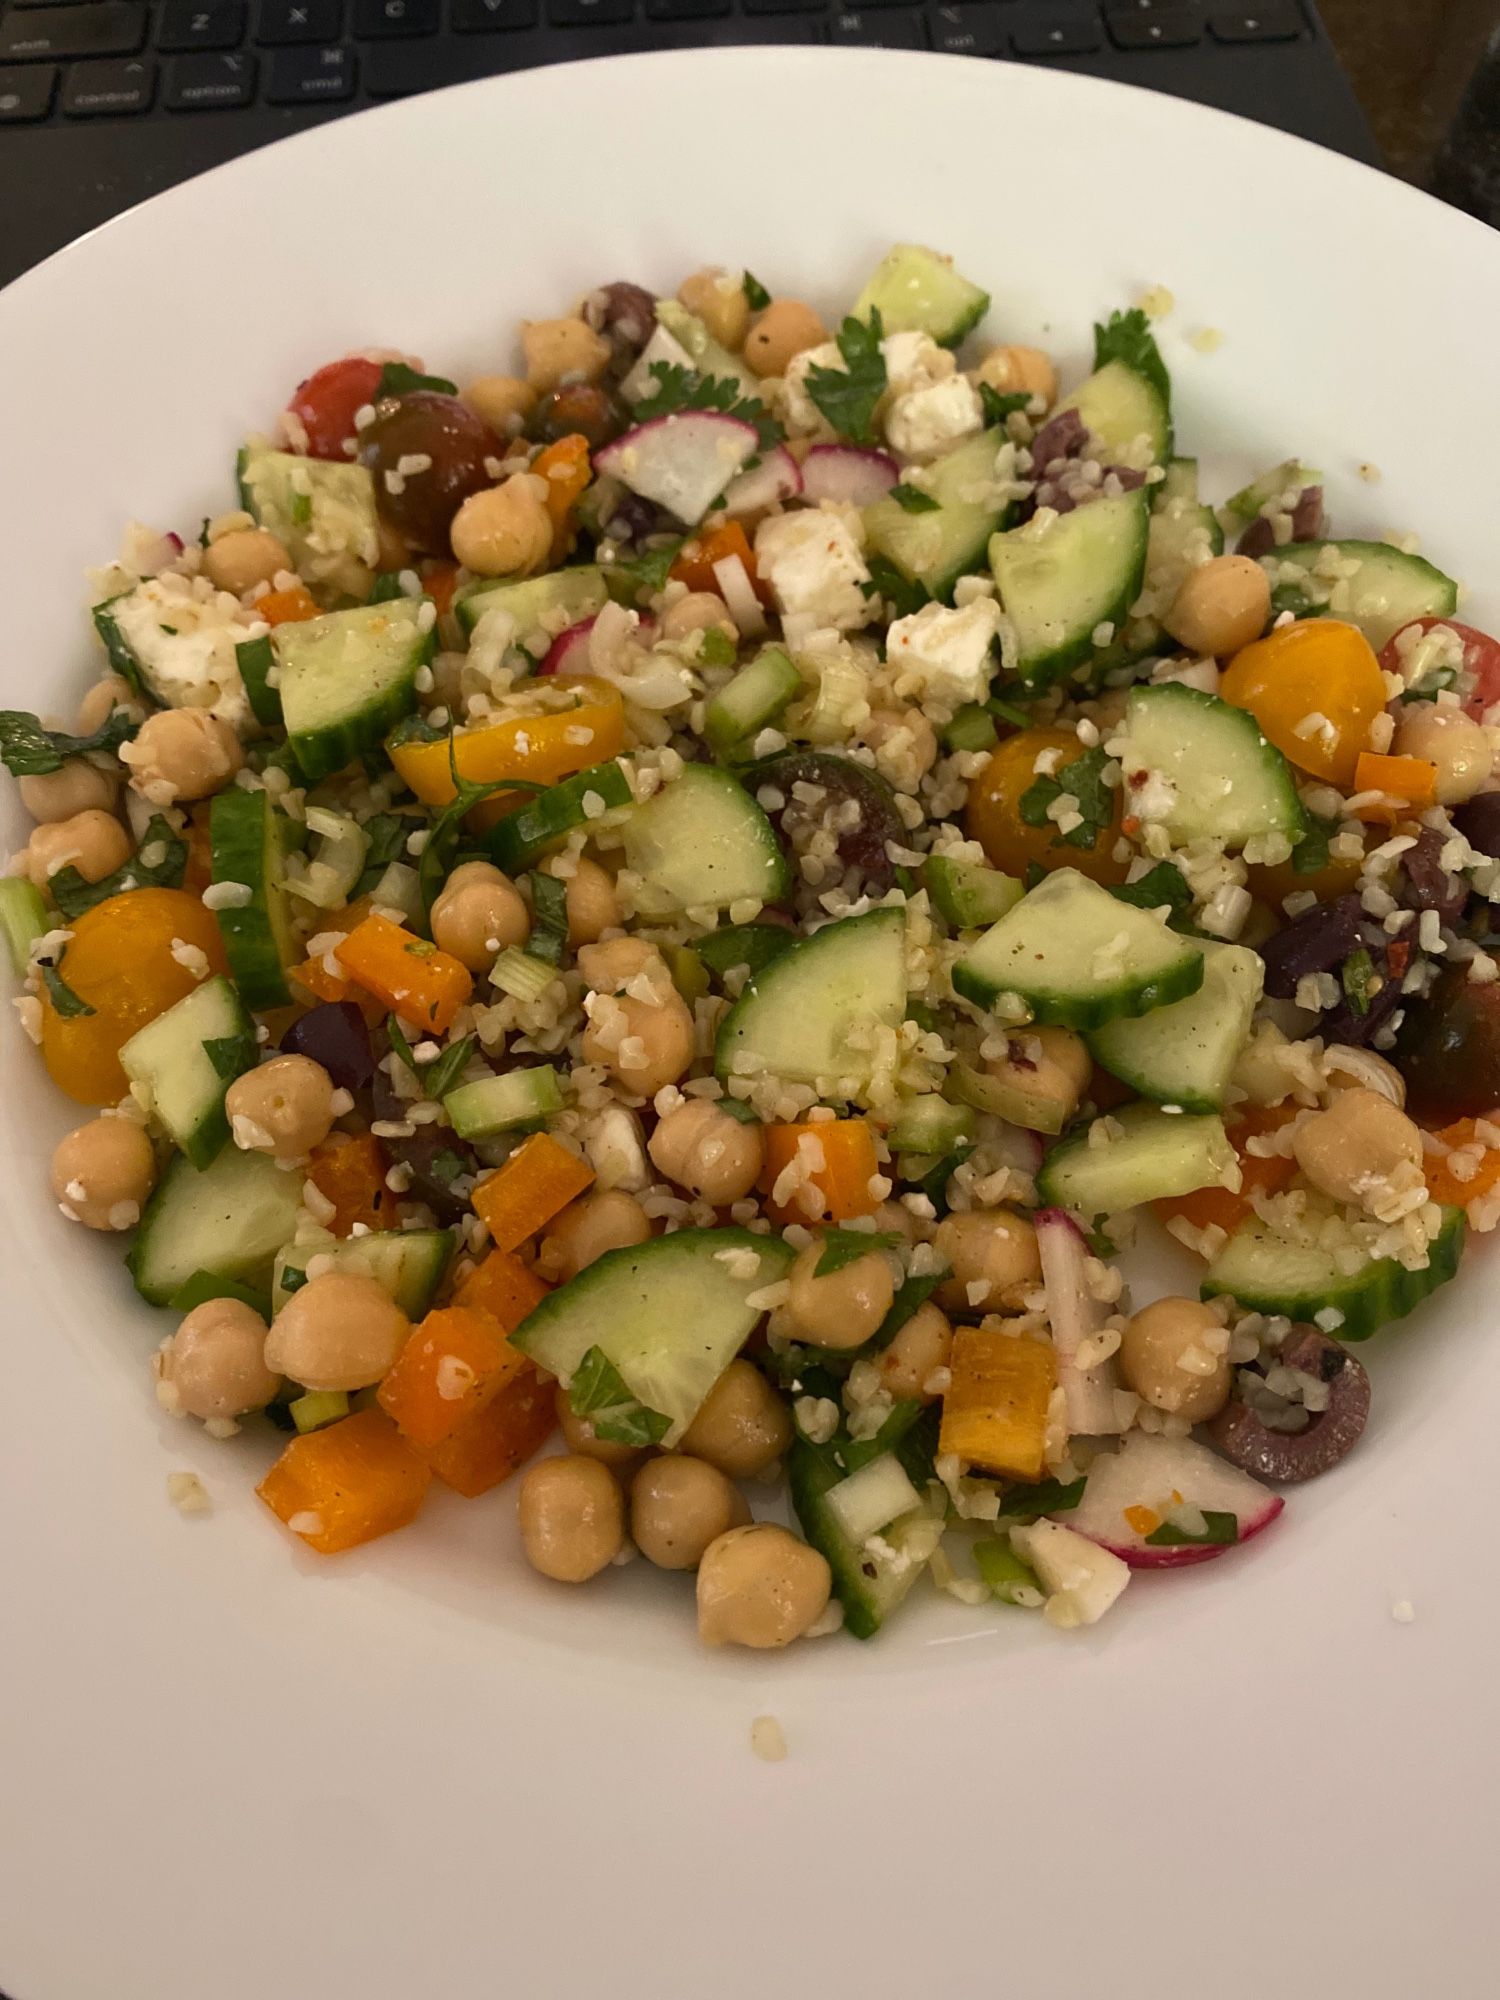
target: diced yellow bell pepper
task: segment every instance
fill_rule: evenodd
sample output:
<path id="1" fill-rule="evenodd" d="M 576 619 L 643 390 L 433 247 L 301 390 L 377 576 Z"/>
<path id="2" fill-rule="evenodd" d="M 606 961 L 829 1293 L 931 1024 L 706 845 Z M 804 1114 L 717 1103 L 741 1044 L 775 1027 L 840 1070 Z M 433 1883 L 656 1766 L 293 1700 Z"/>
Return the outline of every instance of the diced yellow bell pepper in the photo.
<path id="1" fill-rule="evenodd" d="M 462 779 L 474 784 L 492 784 L 506 780 L 545 785 L 615 757 L 624 744 L 624 719 L 620 692 L 610 683 L 593 677 L 559 678 L 547 684 L 576 695 L 574 706 L 510 718 L 500 722 L 460 731 L 452 738 L 453 760 Z M 444 806 L 456 797 L 447 736 L 436 741 L 396 743 L 387 747 L 397 774 L 426 805 Z"/>
<path id="2" fill-rule="evenodd" d="M 944 1396 L 939 1452 L 956 1455 L 964 1465 L 1007 1478 L 1035 1481 L 1042 1478 L 1048 1406 L 1056 1378 L 1055 1357 L 1051 1344 L 993 1327 L 962 1327 L 955 1333 L 950 1362 L 951 1383 Z"/>

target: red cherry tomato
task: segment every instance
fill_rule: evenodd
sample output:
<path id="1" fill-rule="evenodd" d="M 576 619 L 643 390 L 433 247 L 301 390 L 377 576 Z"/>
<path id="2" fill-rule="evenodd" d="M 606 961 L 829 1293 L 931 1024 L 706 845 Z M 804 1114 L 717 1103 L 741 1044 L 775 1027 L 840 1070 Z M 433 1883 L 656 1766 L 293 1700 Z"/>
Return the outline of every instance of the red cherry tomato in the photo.
<path id="1" fill-rule="evenodd" d="M 1486 634 L 1457 620 L 1426 616 L 1410 623 L 1393 636 L 1380 655 L 1381 666 L 1388 671 L 1400 672 L 1399 643 L 1404 633 L 1415 628 L 1424 632 L 1442 624 L 1459 636 L 1464 646 L 1464 671 L 1474 679 L 1473 691 L 1464 703 L 1465 713 L 1480 721 L 1488 709 L 1500 702 L 1500 643 Z"/>
<path id="2" fill-rule="evenodd" d="M 306 429 L 309 454 L 319 459 L 346 460 L 351 456 L 345 449 L 345 441 L 354 437 L 356 411 L 373 402 L 382 371 L 380 363 L 353 357 L 325 365 L 299 385 L 288 407 Z"/>

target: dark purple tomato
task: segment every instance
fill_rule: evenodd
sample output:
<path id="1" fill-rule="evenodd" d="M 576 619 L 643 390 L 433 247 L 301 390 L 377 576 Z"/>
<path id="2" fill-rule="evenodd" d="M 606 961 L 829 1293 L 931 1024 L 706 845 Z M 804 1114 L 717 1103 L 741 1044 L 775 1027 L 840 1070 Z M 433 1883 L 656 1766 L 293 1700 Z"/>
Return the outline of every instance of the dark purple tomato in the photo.
<path id="1" fill-rule="evenodd" d="M 1409 1001 L 1392 1056 L 1407 1084 L 1408 1110 L 1422 1124 L 1437 1128 L 1464 1117 L 1484 1117 L 1500 1107 L 1500 984 L 1472 984 L 1460 966 L 1443 973 L 1426 999 Z"/>
<path id="2" fill-rule="evenodd" d="M 617 400 L 599 386 L 580 383 L 561 387 L 541 399 L 527 421 L 526 436 L 534 441 L 549 444 L 571 435 L 583 435 L 592 452 L 610 442 L 627 428 L 628 419 Z"/>
<path id="3" fill-rule="evenodd" d="M 358 458 L 374 475 L 377 505 L 382 517 L 425 553 L 446 557 L 450 552 L 449 534 L 454 514 L 470 495 L 494 483 L 484 461 L 503 458 L 507 447 L 458 399 L 433 392 L 419 391 L 380 403 L 374 420 L 359 435 Z M 402 461 L 430 459 L 423 471 L 401 471 Z"/>
<path id="4" fill-rule="evenodd" d="M 301 1055 L 321 1064 L 336 1087 L 356 1091 L 368 1085 L 374 1073 L 374 1056 L 369 1030 L 359 1007 L 351 1001 L 319 1003 L 287 1028 L 281 1042 L 282 1053 Z"/>

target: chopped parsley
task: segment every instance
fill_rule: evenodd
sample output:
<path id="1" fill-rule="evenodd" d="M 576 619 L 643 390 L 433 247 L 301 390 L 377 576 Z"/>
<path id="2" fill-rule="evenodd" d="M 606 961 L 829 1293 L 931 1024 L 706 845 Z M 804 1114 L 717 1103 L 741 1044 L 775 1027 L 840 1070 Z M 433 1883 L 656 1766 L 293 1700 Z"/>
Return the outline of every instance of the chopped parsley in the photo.
<path id="1" fill-rule="evenodd" d="M 1115 797 L 1102 776 L 1110 758 L 1102 745 L 1097 745 L 1066 765 L 1056 775 L 1038 776 L 1022 795 L 1019 808 L 1021 820 L 1029 826 L 1041 828 L 1053 824 L 1048 808 L 1065 795 L 1074 799 L 1082 821 L 1065 833 L 1055 832 L 1052 844 L 1092 850 L 1113 818 Z"/>
<path id="2" fill-rule="evenodd" d="M 636 425 L 654 418 L 690 411 L 717 412 L 751 424 L 756 429 L 762 452 L 779 444 L 785 433 L 762 401 L 745 395 L 740 381 L 703 374 L 678 364 L 657 361 L 651 368 L 657 386 L 635 405 L 633 415 Z"/>
<path id="3" fill-rule="evenodd" d="M 1115 312 L 1106 323 L 1094 326 L 1095 346 L 1094 364 L 1096 371 L 1111 361 L 1119 361 L 1145 378 L 1156 390 L 1169 409 L 1171 400 L 1171 382 L 1146 315 L 1139 307 L 1123 313 Z"/>
<path id="4" fill-rule="evenodd" d="M 1001 1496 L 1001 1517 L 1009 1522 L 1031 1523 L 1045 1515 L 1071 1510 L 1077 1506 L 1084 1492 L 1085 1478 L 1080 1478 L 1064 1484 L 1052 1478 L 1038 1484 L 1015 1488 Z"/>
<path id="5" fill-rule="evenodd" d="M 1031 394 L 1025 391 L 1001 393 L 987 383 L 980 383 L 979 393 L 983 415 L 986 427 L 1001 424 L 1011 413 L 1027 411 L 1031 401 Z"/>
<path id="6" fill-rule="evenodd" d="M 404 854 L 406 839 L 416 823 L 394 814 L 376 814 L 362 824 L 367 843 L 363 869 L 353 888 L 350 900 L 356 900 L 373 890 L 388 868 Z"/>
<path id="7" fill-rule="evenodd" d="M 1203 1510 L 1205 1527 L 1202 1533 L 1189 1532 L 1169 1522 L 1164 1522 L 1144 1538 L 1147 1545 L 1157 1547 L 1190 1546 L 1229 1546 L 1238 1540 L 1238 1519 L 1233 1513 L 1214 1510 Z"/>
<path id="8" fill-rule="evenodd" d="M 258 1052 L 258 1044 L 253 1027 L 238 1033 L 205 1040 L 201 1045 L 217 1076 L 226 1083 L 231 1082 L 255 1064 Z"/>
<path id="9" fill-rule="evenodd" d="M 886 600 L 895 618 L 910 616 L 931 600 L 924 586 L 908 578 L 889 560 L 877 554 L 866 558 L 871 580 L 859 587 L 866 597 L 880 596 Z"/>
<path id="10" fill-rule="evenodd" d="M 671 570 L 684 544 L 680 538 L 666 545 L 631 558 L 617 559 L 607 565 L 606 580 L 612 595 L 629 606 L 654 597 L 665 587 Z"/>
<path id="11" fill-rule="evenodd" d="M 477 1045 L 477 1038 L 473 1035 L 467 1035 L 443 1050 L 439 1057 L 421 1071 L 420 1076 L 426 1094 L 431 1098 L 440 1100 L 457 1084 Z"/>
<path id="12" fill-rule="evenodd" d="M 1317 873 L 1328 867 L 1330 862 L 1330 839 L 1339 830 L 1338 820 L 1307 814 L 1307 831 L 1293 849 L 1291 860 L 1294 875 L 1305 875 Z"/>
<path id="13" fill-rule="evenodd" d="M 737 656 L 737 648 L 734 641 L 721 626 L 713 626 L 701 632 L 698 649 L 698 660 L 700 664 L 712 667 L 724 667 L 733 665 Z"/>
<path id="14" fill-rule="evenodd" d="M 938 511 L 941 503 L 921 489 L 903 480 L 891 488 L 888 497 L 893 500 L 906 512 L 916 514 Z"/>
<path id="15" fill-rule="evenodd" d="M 1190 909 L 1192 902 L 1192 892 L 1185 878 L 1174 864 L 1161 861 L 1135 882 L 1111 887 L 1110 892 L 1116 899 L 1143 909 L 1154 910 L 1168 905 L 1174 914 Z"/>
<path id="16" fill-rule="evenodd" d="M 528 955 L 554 967 L 561 964 L 567 938 L 566 883 L 560 879 L 533 870 L 529 878 L 532 895 L 533 925 L 526 948 Z"/>
<path id="17" fill-rule="evenodd" d="M 888 373 L 881 345 L 883 328 L 879 309 L 872 309 L 868 324 L 853 318 L 846 318 L 837 336 L 837 346 L 845 364 L 842 369 L 812 365 L 803 379 L 807 394 L 838 435 L 858 444 L 873 443 L 873 419 L 876 408 L 888 385 Z"/>

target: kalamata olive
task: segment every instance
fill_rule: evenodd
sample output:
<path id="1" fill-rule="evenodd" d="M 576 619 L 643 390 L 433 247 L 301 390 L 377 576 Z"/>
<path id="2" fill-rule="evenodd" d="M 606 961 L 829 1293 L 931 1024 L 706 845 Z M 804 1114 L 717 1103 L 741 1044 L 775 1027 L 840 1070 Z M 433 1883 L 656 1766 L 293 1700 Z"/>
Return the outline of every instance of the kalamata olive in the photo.
<path id="1" fill-rule="evenodd" d="M 1328 1045 L 1369 1047 L 1402 1003 L 1401 980 L 1388 972 L 1382 951 L 1371 947 L 1372 970 L 1380 983 L 1374 991 L 1367 992 L 1362 1009 L 1356 1008 L 1347 997 L 1338 1006 L 1322 1015 L 1316 1030 Z"/>
<path id="2" fill-rule="evenodd" d="M 283 1053 L 301 1055 L 319 1063 L 326 1071 L 336 1087 L 356 1092 L 369 1084 L 375 1072 L 375 1058 L 368 1028 L 358 1005 L 347 1000 L 318 1004 L 290 1025 L 280 1042 Z"/>
<path id="3" fill-rule="evenodd" d="M 656 326 L 655 299 L 647 289 L 628 281 L 617 281 L 603 287 L 588 300 L 584 316 L 595 329 L 606 334 L 620 360 L 633 360 L 648 341 Z"/>
<path id="4" fill-rule="evenodd" d="M 1055 463 L 1081 456 L 1090 436 L 1087 427 L 1077 409 L 1066 409 L 1053 416 L 1036 435 L 1031 448 L 1034 473 L 1039 475 Z"/>
<path id="5" fill-rule="evenodd" d="M 812 751 L 780 753 L 751 767 L 746 776 L 752 791 L 771 784 L 785 797 L 787 804 L 771 814 L 785 840 L 791 842 L 793 828 L 819 823 L 830 804 L 835 808 L 852 799 L 860 808 L 855 825 L 833 827 L 841 866 L 860 868 L 869 887 L 881 892 L 894 885 L 895 873 L 887 851 L 887 842 L 905 843 L 907 836 L 890 788 L 871 769 L 841 757 Z M 826 799 L 810 806 L 794 798 L 793 787 L 801 782 L 820 787 Z"/>
<path id="6" fill-rule="evenodd" d="M 1291 540 L 1297 542 L 1320 539 L 1325 532 L 1326 522 L 1321 484 L 1302 488 L 1294 505 L 1291 516 Z M 1273 552 L 1277 544 L 1274 530 L 1269 519 L 1260 516 L 1248 525 L 1237 542 L 1236 552 L 1257 559 Z"/>
<path id="7" fill-rule="evenodd" d="M 382 1123 L 414 1125 L 410 1134 L 382 1135 L 382 1143 L 390 1159 L 411 1169 L 410 1198 L 425 1202 L 443 1224 L 457 1221 L 469 1210 L 467 1195 L 455 1194 L 452 1184 L 462 1176 L 475 1176 L 481 1169 L 476 1152 L 447 1125 L 435 1123 L 416 1123 L 410 1119 L 410 1100 L 398 1095 L 385 1068 L 377 1065 L 373 1078 L 373 1100 L 376 1119 Z"/>
<path id="8" fill-rule="evenodd" d="M 1469 884 L 1464 876 L 1443 870 L 1440 859 L 1446 838 L 1434 828 L 1423 828 L 1417 838 L 1417 845 L 1402 855 L 1400 865 L 1404 878 L 1399 897 L 1404 906 L 1418 911 L 1435 910 L 1443 923 L 1454 924 L 1461 916 L 1468 898 Z"/>
<path id="9" fill-rule="evenodd" d="M 546 444 L 577 433 L 583 435 L 592 451 L 618 437 L 627 427 L 628 419 L 618 400 L 598 385 L 579 383 L 562 386 L 541 399 L 527 420 L 524 433 L 532 440 Z"/>
<path id="10" fill-rule="evenodd" d="M 358 460 L 373 473 L 379 514 L 424 552 L 445 557 L 450 553 L 449 532 L 453 517 L 465 498 L 494 483 L 484 461 L 504 458 L 507 449 L 465 405 L 453 397 L 425 390 L 380 403 L 374 420 L 359 435 Z M 426 469 L 401 471 L 403 461 L 430 459 Z"/>
<path id="11" fill-rule="evenodd" d="M 1500 1106 L 1500 983 L 1473 984 L 1461 965 L 1443 972 L 1424 1001 L 1409 1008 L 1390 1055 L 1407 1083 L 1408 1112 L 1425 1126 L 1440 1127 L 1461 1118 L 1487 1116 Z"/>
<path id="12" fill-rule="evenodd" d="M 659 532 L 666 517 L 658 504 L 626 490 L 616 500 L 603 524 L 603 532 L 616 542 L 627 542 L 637 547 L 650 536 Z"/>
<path id="13" fill-rule="evenodd" d="M 1295 1335 L 1279 1352 L 1279 1364 L 1318 1379 L 1329 1387 L 1329 1403 L 1323 1411 L 1310 1413 L 1308 1424 L 1298 1432 L 1272 1430 L 1249 1404 L 1236 1396 L 1206 1428 L 1218 1450 L 1233 1463 L 1256 1477 L 1284 1483 L 1303 1481 L 1324 1472 L 1345 1457 L 1364 1431 L 1370 1406 L 1370 1386 L 1367 1372 L 1348 1350 L 1319 1330 L 1308 1328 Z"/>
<path id="14" fill-rule="evenodd" d="M 1500 860 L 1500 791 L 1481 793 L 1456 808 L 1452 814 L 1453 825 L 1477 852 Z"/>
<path id="15" fill-rule="evenodd" d="M 1271 997 L 1293 999 L 1300 980 L 1308 975 L 1333 971 L 1365 941 L 1365 915 L 1358 895 L 1348 894 L 1311 908 L 1258 947 L 1266 966 L 1265 991 Z"/>

